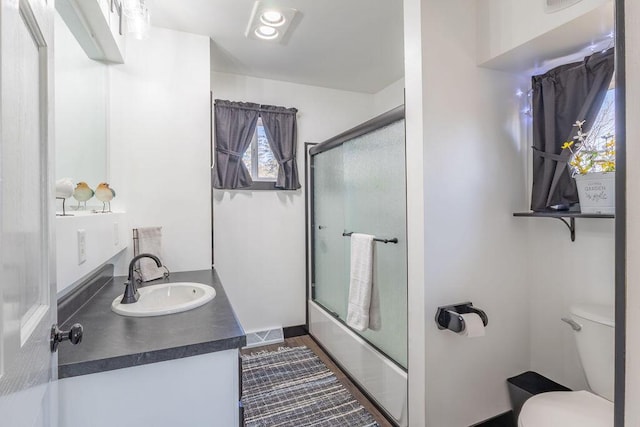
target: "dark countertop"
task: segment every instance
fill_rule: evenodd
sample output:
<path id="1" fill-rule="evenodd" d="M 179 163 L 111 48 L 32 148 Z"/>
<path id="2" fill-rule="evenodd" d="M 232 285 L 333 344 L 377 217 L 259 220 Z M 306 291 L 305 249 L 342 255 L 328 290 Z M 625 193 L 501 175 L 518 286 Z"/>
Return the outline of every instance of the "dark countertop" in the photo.
<path id="1" fill-rule="evenodd" d="M 242 347 L 246 342 L 245 333 L 237 319 L 215 270 L 198 271 L 172 273 L 169 279 L 150 282 L 149 285 L 171 282 L 196 282 L 211 285 L 216 291 L 216 297 L 207 304 L 186 312 L 153 317 L 125 317 L 111 311 L 111 303 L 119 295 L 123 294 L 125 277 L 116 277 L 110 281 L 62 324 L 61 329 L 67 329 L 74 323 L 83 324 L 84 332 L 82 343 L 74 346 L 67 342 L 59 345 L 58 378 L 64 378 L 112 370 Z"/>

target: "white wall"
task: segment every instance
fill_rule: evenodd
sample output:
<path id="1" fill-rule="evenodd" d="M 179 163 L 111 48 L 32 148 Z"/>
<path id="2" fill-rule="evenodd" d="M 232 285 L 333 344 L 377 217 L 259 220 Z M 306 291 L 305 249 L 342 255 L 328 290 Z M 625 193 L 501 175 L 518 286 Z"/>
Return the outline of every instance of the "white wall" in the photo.
<path id="1" fill-rule="evenodd" d="M 480 64 L 506 52 L 531 40 L 606 3 L 610 4 L 611 0 L 584 0 L 573 6 L 548 15 L 544 10 L 545 1 L 482 0 L 478 0 L 478 7 L 480 25 L 479 30 L 477 59 Z M 587 40 L 587 46 L 593 40 Z"/>
<path id="2" fill-rule="evenodd" d="M 573 330 L 560 319 L 570 314 L 570 306 L 582 303 L 614 304 L 614 219 L 576 219 L 576 242 L 571 242 L 568 228 L 557 219 L 523 219 L 519 221 L 527 221 L 529 248 L 528 285 L 530 289 L 531 343 L 531 369 L 573 389 L 587 389 L 587 383 L 580 363 Z"/>
<path id="3" fill-rule="evenodd" d="M 129 242 L 129 235 L 127 228 L 126 214 L 121 213 L 99 214 L 93 214 L 81 212 L 76 212 L 74 216 L 56 217 L 56 268 L 58 297 L 67 293 L 76 285 L 101 266 L 124 250 Z M 85 230 L 86 259 L 82 264 L 79 260 L 78 247 L 78 230 Z"/>
<path id="4" fill-rule="evenodd" d="M 409 426 L 426 426 L 426 335 L 425 331 L 431 316 L 426 313 L 424 252 L 425 250 L 424 215 L 425 204 L 424 195 L 424 124 L 425 84 L 423 47 L 430 43 L 424 36 L 422 22 L 425 11 L 420 0 L 404 0 L 403 5 L 404 19 L 406 107 L 405 112 L 406 143 L 407 203 L 407 290 L 408 302 L 407 306 L 408 336 L 408 369 L 411 373 L 408 377 L 408 406 Z"/>
<path id="5" fill-rule="evenodd" d="M 571 329 L 559 319 L 568 315 L 570 306 L 581 303 L 613 304 L 614 288 L 614 220 L 576 219 L 577 236 L 575 242 L 570 241 L 568 229 L 559 221 L 552 219 L 529 219 L 523 218 L 518 220 L 526 231 L 527 271 L 521 280 L 527 283 L 529 290 L 531 369 L 575 389 L 583 389 L 587 387 L 583 370 L 579 362 L 575 340 Z M 481 56 L 489 51 L 491 56 L 500 54 L 510 49 L 525 51 L 518 54 L 534 60 L 542 52 L 532 51 L 522 44 L 603 5 L 607 8 L 611 1 L 584 1 L 572 7 L 553 14 L 544 13 L 544 2 L 517 2 L 498 0 L 480 0 L 478 6 L 478 50 Z M 530 119 L 525 115 L 519 115 L 522 126 L 519 137 L 523 150 L 523 169 L 528 177 L 526 187 L 527 198 L 525 204 L 518 207 L 518 211 L 528 211 L 531 185 L 530 166 L 532 161 Z M 526 92 L 529 86 L 530 75 L 522 75 L 522 90 Z M 585 39 L 580 46 L 587 46 L 592 39 Z M 556 51 L 557 55 L 566 55 L 573 52 Z"/>
<path id="6" fill-rule="evenodd" d="M 403 78 L 389 85 L 373 95 L 373 116 L 378 115 L 386 112 L 400 105 L 404 104 L 404 95 L 405 79 Z"/>
<path id="7" fill-rule="evenodd" d="M 304 189 L 296 191 L 215 191 L 214 203 L 215 266 L 244 329 L 250 331 L 267 329 L 271 327 L 300 325 L 305 323 L 305 214 Z M 212 73 L 212 87 L 214 98 L 293 107 L 298 108 L 298 165 L 301 183 L 304 187 L 304 142 L 321 142 L 374 116 L 373 95 L 343 91 L 223 73 Z"/>
<path id="8" fill-rule="evenodd" d="M 206 37 L 153 27 L 148 40 L 128 42 L 127 64 L 110 66 L 111 92 L 111 144 L 111 183 L 117 194 L 112 204 L 112 208 L 127 211 L 130 227 L 163 226 L 164 262 L 171 271 L 206 269 L 211 267 L 210 133 L 209 39 Z M 128 229 L 128 251 L 116 267 L 116 274 L 124 274 L 126 265 L 132 256 L 131 233 Z"/>
<path id="9" fill-rule="evenodd" d="M 627 258 L 626 262 L 627 286 L 627 297 L 626 304 L 627 314 L 626 337 L 626 374 L 625 425 L 630 427 L 640 425 L 640 407 L 638 403 L 640 399 L 640 335 L 638 331 L 640 320 L 640 225 L 639 217 L 640 207 L 640 170 L 637 166 L 640 162 L 640 128 L 638 121 L 640 110 L 637 100 L 640 96 L 640 46 L 637 42 L 640 38 L 640 3 L 632 1 L 625 1 L 626 57 L 626 105 L 627 177 L 626 181 L 627 189 L 626 199 L 627 203 L 627 218 L 626 222 L 627 232 Z"/>
<path id="10" fill-rule="evenodd" d="M 466 427 L 509 410 L 506 378 L 529 369 L 529 343 L 526 270 L 526 229 L 521 220 L 512 217 L 512 213 L 526 205 L 525 177 L 521 166 L 524 146 L 514 135 L 518 135 L 517 102 L 513 94 L 519 83 L 516 76 L 476 67 L 476 4 L 461 0 L 422 0 L 422 38 L 430 42 L 423 47 L 424 133 L 425 267 L 426 347 L 426 426 Z M 485 337 L 468 340 L 449 331 L 438 330 L 433 318 L 438 306 L 471 300 L 477 307 L 486 311 L 489 321 Z"/>
<path id="11" fill-rule="evenodd" d="M 518 220 L 527 232 L 525 240 L 527 249 L 527 274 L 522 276 L 529 289 L 530 326 L 531 334 L 530 343 L 531 369 L 551 378 L 573 389 L 585 389 L 587 385 L 583 370 L 579 362 L 575 340 L 571 328 L 559 320 L 569 315 L 571 305 L 582 303 L 613 304 L 614 288 L 614 220 L 576 219 L 577 238 L 575 242 L 571 242 L 568 229 L 559 220 L 522 218 Z M 528 11 L 539 28 L 549 30 L 585 12 L 589 7 L 596 7 L 606 2 L 583 2 L 564 11 L 552 14 L 544 14 L 542 3 L 519 3 L 482 0 L 479 5 L 478 24 L 478 41 L 479 49 L 490 47 L 495 41 L 485 31 L 488 24 L 484 15 L 489 7 L 494 15 L 490 24 L 495 26 L 510 25 L 513 20 L 522 19 L 522 13 Z M 522 125 L 519 138 L 523 149 L 523 170 L 527 177 L 525 204 L 515 210 L 528 212 L 530 203 L 532 151 L 528 148 L 531 144 L 531 119 L 522 113 L 518 118 Z M 512 38 L 505 41 L 511 43 L 510 48 L 524 49 L 512 40 L 525 41 L 532 36 L 535 28 L 527 24 L 509 29 Z M 520 89 L 526 92 L 530 85 L 530 75 L 524 74 Z M 527 52 L 531 58 L 535 58 L 537 52 Z M 587 45 L 591 40 L 584 40 L 583 45 Z M 514 98 L 515 91 L 509 97 Z M 524 108 L 524 100 L 520 107 Z"/>

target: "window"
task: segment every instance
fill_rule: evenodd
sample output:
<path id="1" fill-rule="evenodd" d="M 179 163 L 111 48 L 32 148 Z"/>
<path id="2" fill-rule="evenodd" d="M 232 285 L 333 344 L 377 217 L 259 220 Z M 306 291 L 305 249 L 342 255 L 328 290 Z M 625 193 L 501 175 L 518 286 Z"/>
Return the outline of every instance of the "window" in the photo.
<path id="1" fill-rule="evenodd" d="M 613 117 L 613 111 L 593 102 L 606 97 L 614 73 L 615 53 L 613 48 L 596 52 L 580 61 L 556 67 L 543 74 L 532 76 L 532 118 L 533 142 L 531 207 L 532 211 L 545 211 L 549 209 L 568 209 L 579 201 L 575 189 L 572 176 L 576 168 L 578 173 L 587 173 L 596 163 L 609 169 L 613 161 L 606 160 L 603 164 L 598 158 L 598 150 L 591 149 L 583 143 L 586 137 L 584 130 L 579 133 L 586 117 L 577 117 L 584 111 L 602 110 L 602 117 Z M 595 114 L 589 114 L 586 130 L 593 131 L 593 138 L 602 139 L 606 134 L 606 120 L 601 120 L 600 124 L 596 124 Z M 612 93 L 608 97 L 607 105 L 613 108 Z M 578 150 L 584 152 L 581 157 L 570 157 Z M 606 148 L 614 143 L 612 139 L 604 142 Z M 570 136 L 572 141 L 564 140 Z M 603 128 L 600 132 L 596 128 Z"/>
<path id="2" fill-rule="evenodd" d="M 275 182 L 277 178 L 278 168 L 278 164 L 274 156 L 269 144 L 264 126 L 261 118 L 258 118 L 257 124 L 251 145 L 243 155 L 243 161 L 249 171 L 253 181 L 271 182 Z"/>
<path id="3" fill-rule="evenodd" d="M 593 125 L 590 130 L 586 141 L 589 145 L 593 144 L 598 147 L 599 150 L 604 150 L 606 142 L 615 136 L 615 89 L 609 89 L 606 94 L 605 98 Z"/>
<path id="4" fill-rule="evenodd" d="M 296 161 L 297 133 L 296 117 L 297 109 L 243 102 L 237 102 L 222 100 L 214 100 L 214 152 L 213 187 L 217 189 L 278 190 L 296 190 L 300 188 Z"/>
<path id="5" fill-rule="evenodd" d="M 571 165 L 579 164 L 578 168 L 588 165 L 591 172 L 609 172 L 615 169 L 615 89 L 609 89 L 606 94 L 602 105 L 595 119 L 593 126 L 591 127 L 581 148 L 577 150 L 573 156 Z"/>

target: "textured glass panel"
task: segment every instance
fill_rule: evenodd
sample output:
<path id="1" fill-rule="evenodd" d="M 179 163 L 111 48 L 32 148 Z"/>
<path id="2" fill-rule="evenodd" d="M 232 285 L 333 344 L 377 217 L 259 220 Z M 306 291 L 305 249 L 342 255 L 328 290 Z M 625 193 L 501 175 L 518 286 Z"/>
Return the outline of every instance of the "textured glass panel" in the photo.
<path id="1" fill-rule="evenodd" d="M 276 181 L 279 166 L 270 147 L 264 126 L 261 118 L 258 118 L 252 142 L 250 146 L 245 152 L 242 159 L 250 174 L 253 180 L 258 181 Z"/>
<path id="2" fill-rule="evenodd" d="M 252 147 L 250 146 L 245 152 L 242 159 L 246 167 L 251 174 L 252 168 Z"/>
<path id="3" fill-rule="evenodd" d="M 346 318 L 346 313 L 348 293 L 348 271 L 345 267 L 344 250 L 344 238 L 342 234 L 344 227 L 344 201 L 343 166 L 342 147 L 331 150 L 314 156 L 314 241 L 315 245 L 314 256 L 315 260 L 314 265 L 315 301 L 336 314 L 342 319 Z"/>
<path id="4" fill-rule="evenodd" d="M 374 280 L 379 291 L 382 326 L 379 331 L 366 330 L 362 335 L 401 365 L 406 367 L 407 355 L 407 274 L 406 247 L 406 205 L 404 121 L 400 121 L 344 144 L 344 167 L 345 205 L 345 228 L 349 231 L 361 232 L 385 239 L 398 238 L 398 244 L 376 242 L 374 253 Z M 345 252 L 348 266 L 350 254 L 349 242 L 345 242 Z"/>
<path id="5" fill-rule="evenodd" d="M 3 114 L 8 115 L 3 120 L 2 140 L 0 157 L 1 197 L 0 204 L 2 211 L 1 235 L 2 247 L 2 279 L 4 287 L 4 298 L 5 318 L 18 320 L 21 328 L 36 315 L 40 306 L 46 302 L 47 292 L 44 270 L 45 266 L 42 238 L 43 230 L 43 182 L 41 171 L 43 160 L 42 154 L 41 95 L 40 78 L 41 62 L 39 52 L 27 27 L 17 26 L 15 45 L 23 48 L 21 55 L 17 55 L 15 69 L 21 71 L 10 74 L 14 81 L 2 88 L 11 88 L 3 96 Z M 5 329 L 4 333 L 15 333 Z"/>
<path id="6" fill-rule="evenodd" d="M 278 168 L 279 167 L 269 144 L 264 127 L 260 118 L 258 125 L 256 128 L 256 132 L 258 156 L 258 179 L 269 179 L 274 180 L 277 178 Z"/>
<path id="7" fill-rule="evenodd" d="M 361 335 L 401 365 L 406 367 L 407 357 L 407 274 L 406 251 L 406 203 L 404 121 L 400 121 L 347 142 L 339 147 L 314 156 L 315 270 L 315 300 L 327 308 L 344 321 L 346 317 L 349 285 L 350 239 L 342 236 L 344 230 L 370 234 L 383 239 L 398 238 L 399 244 L 375 242 L 374 280 L 379 290 L 382 326 L 379 331 L 366 330 Z"/>

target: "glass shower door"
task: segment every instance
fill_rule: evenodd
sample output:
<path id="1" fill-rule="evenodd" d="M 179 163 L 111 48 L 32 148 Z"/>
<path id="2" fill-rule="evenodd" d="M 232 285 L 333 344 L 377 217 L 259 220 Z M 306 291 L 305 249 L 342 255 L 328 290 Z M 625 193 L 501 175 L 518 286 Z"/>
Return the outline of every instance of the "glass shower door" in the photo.
<path id="1" fill-rule="evenodd" d="M 314 286 L 313 299 L 342 321 L 346 322 L 349 288 L 350 238 L 342 235 L 344 231 L 370 234 L 382 239 L 398 238 L 398 244 L 376 242 L 374 250 L 374 282 L 379 292 L 381 316 L 381 328 L 376 331 L 369 329 L 359 334 L 377 348 L 403 367 L 407 367 L 407 288 L 405 146 L 404 119 L 346 142 L 337 147 L 314 156 Z"/>
<path id="2" fill-rule="evenodd" d="M 343 150 L 341 146 L 317 155 L 314 160 L 314 276 L 312 298 L 335 316 L 341 319 L 346 319 L 348 287 L 343 284 L 348 278 L 344 253 L 344 239 L 342 235 L 344 228 L 344 208 L 345 190 L 344 185 Z"/>

